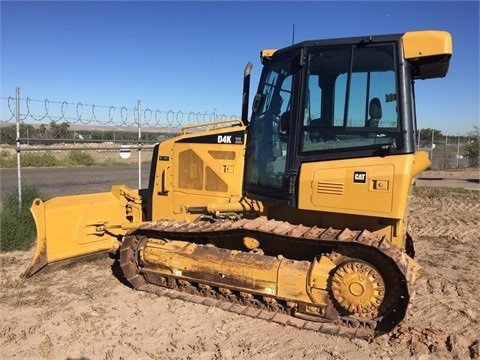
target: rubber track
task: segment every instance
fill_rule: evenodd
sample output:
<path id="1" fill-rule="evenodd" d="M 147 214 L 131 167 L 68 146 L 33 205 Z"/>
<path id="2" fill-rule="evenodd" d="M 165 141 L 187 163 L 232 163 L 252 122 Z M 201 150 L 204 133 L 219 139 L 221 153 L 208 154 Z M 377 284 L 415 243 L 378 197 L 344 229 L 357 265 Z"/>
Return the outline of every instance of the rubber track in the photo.
<path id="1" fill-rule="evenodd" d="M 331 228 L 308 227 L 301 225 L 293 225 L 286 222 L 259 218 L 251 220 L 245 219 L 237 221 L 231 221 L 212 223 L 199 222 L 189 223 L 181 223 L 170 221 L 158 221 L 147 224 L 125 236 L 120 251 L 120 265 L 126 278 L 137 290 L 144 291 L 167 297 L 220 308 L 232 312 L 277 323 L 320 332 L 327 334 L 344 336 L 352 338 L 371 339 L 376 335 L 377 320 L 360 320 L 349 317 L 340 317 L 334 321 L 322 318 L 318 321 L 311 321 L 292 316 L 287 313 L 280 308 L 270 307 L 258 308 L 253 304 L 246 304 L 236 300 L 229 302 L 223 295 L 213 299 L 211 294 L 196 290 L 178 287 L 175 279 L 169 277 L 169 288 L 156 285 L 147 282 L 138 266 L 136 254 L 140 236 L 168 239 L 171 236 L 185 235 L 187 241 L 197 234 L 204 236 L 217 236 L 222 233 L 243 231 L 245 235 L 263 233 L 270 235 L 330 242 L 354 243 L 374 248 L 393 260 L 404 277 L 406 282 L 410 303 L 414 296 L 414 289 L 413 285 L 417 264 L 402 251 L 388 241 L 366 230 L 360 231 L 352 231 L 348 229 L 339 230 Z"/>

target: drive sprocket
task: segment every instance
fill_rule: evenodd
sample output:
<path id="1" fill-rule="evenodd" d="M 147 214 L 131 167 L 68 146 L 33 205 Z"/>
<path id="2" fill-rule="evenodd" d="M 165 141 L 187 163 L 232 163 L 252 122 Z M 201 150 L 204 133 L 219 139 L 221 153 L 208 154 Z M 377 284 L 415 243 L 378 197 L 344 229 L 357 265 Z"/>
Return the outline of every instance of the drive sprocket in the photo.
<path id="1" fill-rule="evenodd" d="M 331 281 L 331 290 L 334 298 L 341 307 L 350 315 L 371 319 L 376 318 L 379 314 L 379 308 L 383 301 L 385 296 L 385 283 L 380 273 L 376 268 L 369 264 L 360 260 L 349 260 L 338 266 L 334 271 Z"/>

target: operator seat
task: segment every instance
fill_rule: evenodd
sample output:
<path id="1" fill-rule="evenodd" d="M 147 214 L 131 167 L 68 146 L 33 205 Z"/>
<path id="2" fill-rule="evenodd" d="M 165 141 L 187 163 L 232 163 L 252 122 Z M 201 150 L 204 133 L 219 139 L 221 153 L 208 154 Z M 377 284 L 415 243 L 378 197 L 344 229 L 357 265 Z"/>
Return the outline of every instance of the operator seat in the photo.
<path id="1" fill-rule="evenodd" d="M 370 100 L 369 107 L 369 118 L 366 123 L 366 127 L 378 127 L 378 124 L 382 116 L 382 112 L 380 100 L 379 98 L 375 97 Z"/>

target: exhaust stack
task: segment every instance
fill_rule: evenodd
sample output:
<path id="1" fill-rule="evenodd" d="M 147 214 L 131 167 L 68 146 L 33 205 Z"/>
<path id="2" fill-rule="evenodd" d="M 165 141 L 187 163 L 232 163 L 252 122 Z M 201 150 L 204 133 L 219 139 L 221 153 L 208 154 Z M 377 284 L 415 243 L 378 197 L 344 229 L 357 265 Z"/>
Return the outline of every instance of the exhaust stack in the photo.
<path id="1" fill-rule="evenodd" d="M 248 114 L 250 83 L 250 76 L 251 70 L 253 66 L 252 62 L 248 62 L 245 68 L 244 73 L 243 87 L 242 106 L 242 122 L 246 127 L 248 124 Z"/>

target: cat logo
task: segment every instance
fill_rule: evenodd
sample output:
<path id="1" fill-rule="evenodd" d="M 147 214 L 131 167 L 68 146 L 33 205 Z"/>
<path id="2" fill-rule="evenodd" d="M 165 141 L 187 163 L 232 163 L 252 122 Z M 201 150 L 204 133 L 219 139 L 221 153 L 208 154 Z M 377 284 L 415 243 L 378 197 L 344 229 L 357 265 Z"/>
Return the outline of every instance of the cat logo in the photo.
<path id="1" fill-rule="evenodd" d="M 217 143 L 221 144 L 222 143 L 227 144 L 231 144 L 231 135 L 227 135 L 221 136 L 223 135 L 218 135 L 217 142 Z"/>
<path id="2" fill-rule="evenodd" d="M 366 177 L 367 173 L 364 171 L 355 171 L 354 173 L 354 177 L 353 182 L 356 183 L 366 183 Z"/>

